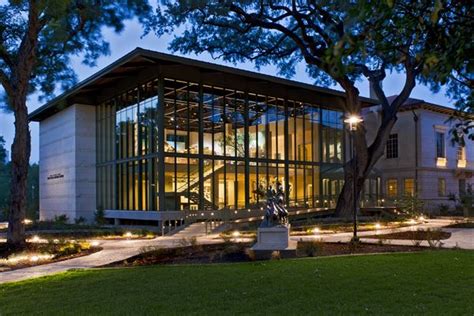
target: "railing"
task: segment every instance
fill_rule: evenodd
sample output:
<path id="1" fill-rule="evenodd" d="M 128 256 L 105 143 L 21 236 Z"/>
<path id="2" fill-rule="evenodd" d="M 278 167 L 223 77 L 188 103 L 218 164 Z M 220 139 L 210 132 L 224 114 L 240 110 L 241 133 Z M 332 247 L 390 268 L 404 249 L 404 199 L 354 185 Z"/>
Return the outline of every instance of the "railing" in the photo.
<path id="1" fill-rule="evenodd" d="M 180 177 L 185 179 L 185 183 L 178 187 L 176 191 L 178 193 L 190 190 L 197 184 L 201 181 L 203 181 L 209 176 L 221 169 L 224 165 L 224 163 L 219 163 L 217 164 L 204 166 L 203 175 L 203 179 L 199 179 L 199 168 L 198 166 L 194 167 L 190 173 L 189 174 L 189 179 L 191 180 L 188 187 L 187 179 L 188 181 L 188 176 Z"/>

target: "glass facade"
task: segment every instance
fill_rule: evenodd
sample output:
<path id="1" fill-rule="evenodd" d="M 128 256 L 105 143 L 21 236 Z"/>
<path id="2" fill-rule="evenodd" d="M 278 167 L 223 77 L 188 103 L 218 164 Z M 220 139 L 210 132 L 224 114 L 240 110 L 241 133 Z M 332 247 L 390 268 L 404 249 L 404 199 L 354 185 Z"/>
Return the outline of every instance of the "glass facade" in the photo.
<path id="1" fill-rule="evenodd" d="M 334 207 L 343 184 L 344 141 L 343 113 L 318 107 L 318 99 L 311 104 L 254 92 L 249 83 L 249 90 L 245 91 L 166 78 L 159 78 L 118 94 L 97 107 L 97 152 L 98 206 L 105 209 L 150 211 L 161 210 L 198 210 L 251 209 L 263 207 L 266 198 L 257 193 L 280 181 L 287 192 L 287 203 L 290 208 Z"/>

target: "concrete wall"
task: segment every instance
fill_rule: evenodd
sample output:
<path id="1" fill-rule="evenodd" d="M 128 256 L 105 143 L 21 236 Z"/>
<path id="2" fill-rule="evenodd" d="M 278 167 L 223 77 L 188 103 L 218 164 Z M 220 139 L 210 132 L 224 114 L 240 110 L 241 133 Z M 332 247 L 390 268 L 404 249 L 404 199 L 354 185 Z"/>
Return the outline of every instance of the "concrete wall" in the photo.
<path id="1" fill-rule="evenodd" d="M 89 221 L 93 221 L 96 204 L 96 133 L 95 107 L 87 105 L 81 105 L 75 104 L 40 122 L 40 220 L 49 220 L 60 215 L 66 215 L 71 222 L 82 216 Z"/>

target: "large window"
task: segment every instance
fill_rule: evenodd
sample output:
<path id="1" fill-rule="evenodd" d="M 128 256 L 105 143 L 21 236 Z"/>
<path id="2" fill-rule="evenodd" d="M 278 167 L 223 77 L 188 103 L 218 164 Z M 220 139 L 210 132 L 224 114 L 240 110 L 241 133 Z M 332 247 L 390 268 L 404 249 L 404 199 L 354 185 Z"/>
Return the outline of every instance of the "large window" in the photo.
<path id="1" fill-rule="evenodd" d="M 396 198 L 398 195 L 398 180 L 396 179 L 389 179 L 386 181 L 387 193 L 387 197 L 392 198 Z"/>
<path id="2" fill-rule="evenodd" d="M 97 107 L 97 167 L 98 199 L 97 206 L 106 209 L 137 210 L 155 210 L 158 206 L 157 159 L 151 156 L 156 155 L 158 142 L 157 138 L 160 125 L 157 120 L 158 98 L 158 80 L 153 80 L 144 84 L 120 94 Z"/>
<path id="3" fill-rule="evenodd" d="M 436 132 L 436 152 L 437 158 L 444 158 L 446 157 L 445 146 L 445 134 L 441 132 Z"/>
<path id="4" fill-rule="evenodd" d="M 398 134 L 390 134 L 386 145 L 386 158 L 389 159 L 394 158 L 398 158 Z"/>
<path id="5" fill-rule="evenodd" d="M 415 194 L 415 180 L 412 178 L 405 178 L 404 181 L 404 195 L 410 196 L 414 196 Z"/>
<path id="6" fill-rule="evenodd" d="M 154 80 L 119 93 L 97 107 L 97 143 L 98 149 L 97 166 L 99 206 L 105 209 L 130 210 L 192 210 L 253 209 L 265 207 L 267 186 L 280 184 L 285 188 L 288 206 L 296 208 L 321 207 L 334 207 L 343 184 L 343 146 L 344 132 L 341 112 L 321 108 L 315 104 L 247 91 L 166 78 Z"/>
<path id="7" fill-rule="evenodd" d="M 342 113 L 335 111 L 323 109 L 322 112 L 322 161 L 325 162 L 337 163 L 341 163 L 343 158 L 342 153 L 343 132 L 343 128 Z"/>

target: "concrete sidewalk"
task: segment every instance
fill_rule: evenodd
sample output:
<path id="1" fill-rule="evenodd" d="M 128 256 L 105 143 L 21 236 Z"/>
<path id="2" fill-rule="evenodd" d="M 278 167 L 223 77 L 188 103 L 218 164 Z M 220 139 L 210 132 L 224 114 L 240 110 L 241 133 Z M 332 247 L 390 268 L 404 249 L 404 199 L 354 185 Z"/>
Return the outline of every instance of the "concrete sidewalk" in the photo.
<path id="1" fill-rule="evenodd" d="M 377 231 L 367 231 L 359 232 L 358 235 L 363 242 L 370 243 L 378 243 L 379 239 L 369 238 L 364 238 L 364 236 L 368 236 L 376 234 L 380 235 L 398 232 L 402 232 L 420 229 L 441 229 L 444 231 L 451 233 L 451 238 L 444 240 L 442 240 L 443 248 L 455 248 L 457 247 L 463 249 L 474 250 L 474 229 L 464 229 L 442 228 L 452 223 L 452 220 L 438 219 L 431 219 L 421 224 L 398 228 L 390 229 L 381 229 Z M 344 233 L 324 234 L 318 234 L 311 236 L 292 237 L 292 240 L 302 240 L 306 241 L 311 240 L 321 240 L 327 242 L 349 242 L 353 236 L 353 232 L 348 232 Z M 397 245 L 408 245 L 413 246 L 413 242 L 410 240 L 386 239 L 383 243 Z M 429 245 L 427 241 L 423 241 L 419 245 L 428 247 Z"/>
<path id="2" fill-rule="evenodd" d="M 101 251 L 85 256 L 63 261 L 14 270 L 0 272 L 0 284 L 10 282 L 14 282 L 53 274 L 67 271 L 73 269 L 93 268 L 101 266 L 126 259 L 136 255 L 140 254 L 142 247 L 151 246 L 163 248 L 170 248 L 182 245 L 182 238 L 164 237 L 159 237 L 149 240 L 96 240 L 103 249 Z M 199 244 L 210 244 L 223 242 L 223 239 L 216 239 L 209 236 L 197 238 Z"/>

